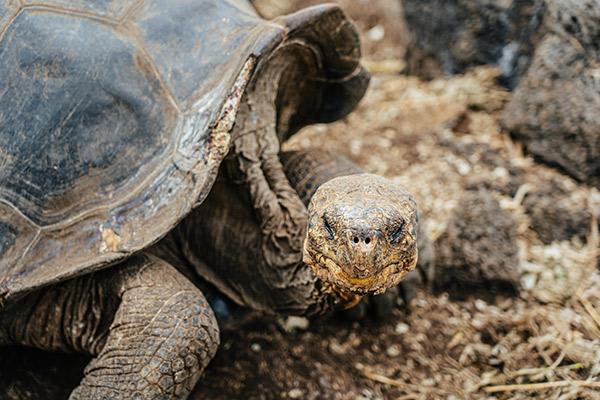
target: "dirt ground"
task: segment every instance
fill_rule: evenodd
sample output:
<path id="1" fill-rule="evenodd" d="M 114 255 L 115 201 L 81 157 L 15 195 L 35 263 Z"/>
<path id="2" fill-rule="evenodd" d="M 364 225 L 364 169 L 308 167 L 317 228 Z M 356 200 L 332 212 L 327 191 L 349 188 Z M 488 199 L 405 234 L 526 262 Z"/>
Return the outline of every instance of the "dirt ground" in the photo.
<path id="1" fill-rule="evenodd" d="M 339 123 L 307 127 L 286 144 L 286 148 L 319 146 L 341 152 L 371 172 L 381 174 L 410 189 L 429 223 L 428 234 L 434 240 L 442 235 L 465 190 L 486 187 L 516 220 L 521 290 L 519 296 L 480 299 L 476 295 L 462 301 L 451 300 L 446 293 L 434 294 L 422 289 L 407 307 L 401 305 L 380 322 L 371 317 L 357 323 L 337 316 L 307 322 L 301 319 L 256 318 L 237 330 L 223 332 L 221 348 L 197 387 L 192 399 L 527 399 L 600 399 L 600 274 L 597 269 L 599 193 L 551 169 L 535 163 L 496 123 L 509 94 L 494 83 L 499 72 L 490 68 L 479 68 L 461 77 L 426 82 L 399 74 L 406 37 L 400 21 L 401 11 L 397 0 L 339 0 L 358 24 L 365 44 L 365 64 L 373 73 L 372 85 L 358 110 Z M 564 204 L 561 215 L 584 215 L 586 220 L 573 228 L 579 232 L 562 241 L 541 240 L 534 221 L 536 205 L 525 201 L 550 183 L 565 188 L 563 197 L 545 205 Z M 270 2 L 256 0 L 265 15 L 272 16 L 316 1 Z M 38 368 L 56 369 L 56 374 L 63 374 L 55 359 L 37 364 Z"/>

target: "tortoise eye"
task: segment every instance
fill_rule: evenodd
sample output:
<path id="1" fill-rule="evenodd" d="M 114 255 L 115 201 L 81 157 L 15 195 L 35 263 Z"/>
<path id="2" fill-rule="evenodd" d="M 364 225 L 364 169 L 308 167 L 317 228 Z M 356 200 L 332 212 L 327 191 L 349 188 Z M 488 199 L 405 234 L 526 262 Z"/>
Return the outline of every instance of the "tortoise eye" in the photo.
<path id="1" fill-rule="evenodd" d="M 390 239 L 392 243 L 397 243 L 403 234 L 404 233 L 405 223 L 403 220 L 397 227 L 390 235 Z"/>
<path id="2" fill-rule="evenodd" d="M 328 238 L 329 240 L 333 240 L 334 238 L 334 232 L 328 221 L 326 217 L 324 215 L 323 219 L 323 223 L 324 227 L 328 234 Z"/>

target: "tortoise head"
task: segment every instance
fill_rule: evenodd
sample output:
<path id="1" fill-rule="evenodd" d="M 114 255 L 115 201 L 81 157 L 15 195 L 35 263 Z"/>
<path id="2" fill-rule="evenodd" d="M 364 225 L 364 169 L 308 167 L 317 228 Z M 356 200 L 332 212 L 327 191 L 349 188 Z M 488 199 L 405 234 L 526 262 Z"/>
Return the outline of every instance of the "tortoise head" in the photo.
<path id="1" fill-rule="evenodd" d="M 318 277 L 342 293 L 363 294 L 373 293 L 379 294 L 399 283 L 408 272 L 415 268 L 417 259 L 417 210 L 416 205 L 410 194 L 387 179 L 382 177 L 370 174 L 359 174 L 335 178 L 321 185 L 311 199 L 309 206 L 309 222 L 307 234 L 304 244 L 304 262 L 310 266 Z"/>

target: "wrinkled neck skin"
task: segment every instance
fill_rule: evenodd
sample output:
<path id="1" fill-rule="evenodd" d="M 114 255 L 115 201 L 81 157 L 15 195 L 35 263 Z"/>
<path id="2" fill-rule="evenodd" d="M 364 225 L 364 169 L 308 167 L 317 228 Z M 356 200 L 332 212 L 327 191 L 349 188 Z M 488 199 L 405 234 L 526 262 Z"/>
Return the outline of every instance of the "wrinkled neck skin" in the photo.
<path id="1" fill-rule="evenodd" d="M 221 176 L 217 181 L 207 199 L 164 239 L 155 246 L 154 253 L 175 265 L 192 280 L 205 279 L 237 303 L 263 312 L 287 315 L 319 315 L 337 308 L 347 308 L 357 303 L 360 297 L 340 290 L 318 278 L 310 267 L 302 261 L 303 255 L 301 250 L 294 256 L 295 260 L 285 267 L 274 268 L 268 265 L 261 252 L 262 237 L 259 224 L 251 208 L 243 185 Z M 311 156 L 311 152 L 284 152 L 279 155 L 290 183 L 306 206 L 318 187 L 332 178 L 360 173 L 361 169 L 347 160 L 333 157 L 326 159 Z"/>
<path id="2" fill-rule="evenodd" d="M 255 74 L 259 79 L 250 83 L 237 115 L 235 128 L 232 132 L 232 152 L 221 165 L 219 176 L 207 198 L 156 246 L 154 252 L 176 265 L 190 278 L 199 277 L 209 282 L 237 303 L 265 312 L 292 315 L 309 315 L 322 314 L 342 304 L 355 303 L 357 298 L 335 290 L 317 278 L 310 267 L 303 263 L 303 247 L 308 221 L 307 205 L 318 186 L 332 177 L 359 172 L 351 163 L 337 164 L 334 159 L 318 162 L 309 156 L 287 157 L 279 151 L 279 144 L 293 131 L 299 117 L 295 113 L 308 107 L 304 102 L 306 98 L 321 98 L 312 92 L 321 87 L 306 77 L 318 76 L 319 65 L 314 55 L 318 53 L 305 44 L 293 43 L 281 49 L 265 63 L 266 67 Z M 283 164 L 285 175 L 281 177 L 300 197 L 302 201 L 287 198 L 283 203 L 286 211 L 294 216 L 293 224 L 285 225 L 274 234 L 265 232 L 265 220 L 256 209 L 256 199 L 272 195 L 263 189 L 257 189 L 248 184 L 248 174 L 267 175 L 266 167 L 279 161 Z M 241 172 L 240 163 L 251 163 L 259 159 L 263 165 L 246 169 L 246 177 Z M 271 175 L 267 179 L 273 181 L 279 178 Z"/>

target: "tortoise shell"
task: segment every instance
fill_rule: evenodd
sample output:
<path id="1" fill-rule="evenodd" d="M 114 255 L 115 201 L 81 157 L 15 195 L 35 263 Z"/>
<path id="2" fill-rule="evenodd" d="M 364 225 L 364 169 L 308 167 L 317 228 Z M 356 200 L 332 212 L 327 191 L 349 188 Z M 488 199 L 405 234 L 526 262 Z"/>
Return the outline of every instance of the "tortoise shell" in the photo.
<path id="1" fill-rule="evenodd" d="M 203 200 L 212 186 L 220 163 L 228 151 L 230 135 L 244 90 L 277 50 L 290 41 L 308 43 L 317 53 L 313 58 L 319 74 L 304 78 L 311 83 L 297 86 L 307 93 L 294 93 L 294 98 L 303 98 L 280 137 L 285 137 L 307 123 L 337 119 L 352 109 L 365 90 L 367 77 L 358 64 L 359 48 L 356 31 L 336 6 L 322 6 L 270 21 L 262 20 L 246 0 L 44 0 L 0 0 L 0 306 L 21 293 L 110 265 L 156 242 Z M 284 97 L 294 89 L 279 90 Z"/>

